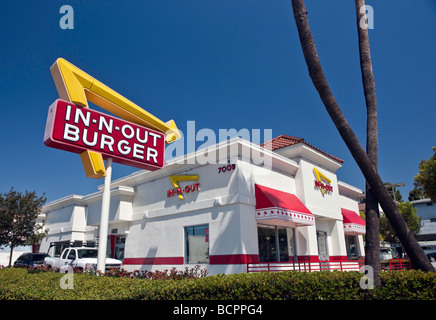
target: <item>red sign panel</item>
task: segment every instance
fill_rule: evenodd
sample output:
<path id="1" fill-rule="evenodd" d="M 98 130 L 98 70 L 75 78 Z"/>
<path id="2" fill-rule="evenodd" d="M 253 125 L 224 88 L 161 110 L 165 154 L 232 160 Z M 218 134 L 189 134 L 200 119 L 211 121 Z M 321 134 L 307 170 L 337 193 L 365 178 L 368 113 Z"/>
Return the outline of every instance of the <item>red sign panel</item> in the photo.
<path id="1" fill-rule="evenodd" d="M 47 146 L 72 152 L 81 153 L 86 150 L 94 151 L 102 154 L 104 158 L 112 157 L 114 162 L 149 170 L 156 170 L 164 167 L 165 134 L 138 125 L 88 108 L 80 107 L 66 101 L 58 99 L 50 106 L 45 131 L 44 142 Z"/>

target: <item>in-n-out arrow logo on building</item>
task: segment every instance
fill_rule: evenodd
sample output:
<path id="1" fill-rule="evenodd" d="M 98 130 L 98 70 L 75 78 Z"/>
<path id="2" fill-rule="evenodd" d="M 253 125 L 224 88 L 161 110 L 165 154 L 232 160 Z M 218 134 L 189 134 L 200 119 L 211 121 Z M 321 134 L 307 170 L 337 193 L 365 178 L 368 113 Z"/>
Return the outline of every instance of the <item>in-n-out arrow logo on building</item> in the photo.
<path id="1" fill-rule="evenodd" d="M 328 178 L 315 167 L 313 169 L 314 174 L 316 178 L 315 183 L 315 188 L 321 190 L 321 191 L 323 195 L 327 194 L 331 194 L 333 192 L 333 188 L 331 185 L 331 179 Z"/>
<path id="2" fill-rule="evenodd" d="M 183 194 L 192 192 L 197 191 L 199 191 L 200 182 L 197 182 L 199 178 L 198 174 L 194 174 L 196 175 L 171 175 L 170 174 L 169 179 L 174 188 L 175 189 L 168 190 L 167 193 L 167 197 L 171 197 L 177 195 L 178 195 L 179 199 L 182 200 L 184 199 Z M 185 187 L 181 187 L 179 184 L 180 181 L 196 181 L 195 183 L 186 185 Z"/>

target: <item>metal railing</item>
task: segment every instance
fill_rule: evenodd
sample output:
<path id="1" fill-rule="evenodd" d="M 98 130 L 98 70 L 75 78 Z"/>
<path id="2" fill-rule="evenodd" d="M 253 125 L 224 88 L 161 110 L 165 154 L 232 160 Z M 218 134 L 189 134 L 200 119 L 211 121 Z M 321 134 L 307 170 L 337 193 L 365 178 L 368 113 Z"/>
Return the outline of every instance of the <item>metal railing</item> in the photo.
<path id="1" fill-rule="evenodd" d="M 247 273 L 260 272 L 269 272 L 292 271 L 308 272 L 321 271 L 330 271 L 334 270 L 343 271 L 359 271 L 364 264 L 364 260 L 346 260 L 344 261 L 319 261 L 315 262 L 311 261 L 303 261 L 271 262 L 267 262 L 251 263 L 247 264 Z M 406 269 L 410 270 L 414 268 L 409 259 L 389 259 L 389 270 L 401 270 Z"/>
<path id="2" fill-rule="evenodd" d="M 390 270 L 401 270 L 406 269 L 410 270 L 414 268 L 413 267 L 410 260 L 408 259 L 404 259 L 404 258 L 402 259 L 390 259 L 389 262 L 389 266 Z"/>
<path id="3" fill-rule="evenodd" d="M 247 273 L 260 272 L 269 272 L 292 271 L 308 272 L 321 271 L 331 271 L 335 270 L 342 271 L 359 271 L 364 264 L 364 260 L 346 260 L 344 261 L 320 261 L 316 262 L 306 261 L 299 261 L 277 262 L 267 262 L 251 263 L 247 264 Z"/>

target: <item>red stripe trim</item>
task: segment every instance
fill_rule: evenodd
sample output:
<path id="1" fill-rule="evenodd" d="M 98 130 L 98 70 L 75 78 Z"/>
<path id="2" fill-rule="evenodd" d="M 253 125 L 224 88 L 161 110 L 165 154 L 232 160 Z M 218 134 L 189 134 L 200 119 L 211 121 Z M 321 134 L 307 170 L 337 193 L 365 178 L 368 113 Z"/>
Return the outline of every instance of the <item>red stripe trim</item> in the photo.
<path id="1" fill-rule="evenodd" d="M 228 255 L 211 255 L 209 264 L 240 264 L 255 263 L 259 262 L 259 256 L 256 254 L 232 254 Z M 152 257 L 150 258 L 124 258 L 124 265 L 179 265 L 184 264 L 184 257 Z"/>
<path id="2" fill-rule="evenodd" d="M 184 264 L 184 257 L 147 257 L 143 258 L 125 258 L 124 260 L 124 264 L 127 265 L 180 265 Z"/>
<path id="3" fill-rule="evenodd" d="M 347 257 L 348 256 L 330 256 L 330 261 L 349 261 Z"/>
<path id="4" fill-rule="evenodd" d="M 301 262 L 319 262 L 319 256 L 317 255 L 311 255 L 309 256 L 297 256 L 298 261 Z"/>
<path id="5" fill-rule="evenodd" d="M 223 264 L 223 265 L 255 263 L 259 263 L 259 256 L 256 254 L 230 254 L 228 255 L 211 255 L 209 264 L 214 265 L 218 265 Z M 150 258 L 124 258 L 124 265 L 184 265 L 184 257 L 152 257 Z M 298 261 L 319 262 L 319 257 L 314 255 L 310 256 L 298 256 Z M 348 261 L 347 256 L 330 256 L 328 261 Z"/>
<path id="6" fill-rule="evenodd" d="M 255 263 L 259 262 L 259 256 L 256 254 L 230 254 L 228 255 L 211 255 L 210 258 L 210 264 L 240 264 Z"/>

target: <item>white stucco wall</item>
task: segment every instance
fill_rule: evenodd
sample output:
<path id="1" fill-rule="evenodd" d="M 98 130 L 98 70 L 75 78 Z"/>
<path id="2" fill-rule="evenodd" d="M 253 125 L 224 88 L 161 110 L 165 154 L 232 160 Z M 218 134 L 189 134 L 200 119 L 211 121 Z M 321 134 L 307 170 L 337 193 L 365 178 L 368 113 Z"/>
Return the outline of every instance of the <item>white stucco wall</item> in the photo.
<path id="1" fill-rule="evenodd" d="M 358 206 L 353 196 L 353 190 L 347 194 L 346 187 L 339 187 L 335 171 L 341 166 L 322 156 L 317 163 L 317 155 L 311 151 L 308 158 L 298 157 L 294 160 L 285 158 L 286 153 L 274 156 L 270 166 L 253 164 L 247 154 L 229 154 L 229 158 L 220 164 L 182 164 L 173 162 L 157 172 L 139 172 L 113 182 L 111 189 L 111 204 L 109 218 L 109 234 L 124 235 L 126 239 L 124 258 L 136 263 L 142 260 L 144 264 L 126 264 L 127 269 L 160 270 L 173 267 L 172 261 L 177 261 L 176 268 L 185 268 L 180 262 L 185 260 L 185 227 L 205 224 L 209 225 L 209 256 L 216 261 L 227 261 L 233 257 L 259 255 L 256 214 L 256 202 L 254 186 L 258 184 L 296 195 L 316 217 L 315 226 L 299 226 L 292 224 L 286 226 L 294 228 L 296 250 L 299 257 L 311 257 L 318 256 L 318 251 L 316 230 L 327 232 L 327 242 L 330 256 L 341 257 L 346 256 L 346 251 L 340 207 L 352 210 Z M 47 216 L 45 224 L 50 230 L 48 236 L 42 241 L 40 251 L 45 253 L 50 242 L 66 240 L 82 240 L 97 241 L 101 207 L 101 191 L 85 196 L 72 196 L 60 199 L 45 206 L 44 212 Z M 199 183 L 198 190 L 183 194 L 184 199 L 180 200 L 177 195 L 168 197 L 168 190 L 174 189 L 168 177 L 175 174 L 180 175 L 199 175 L 198 181 L 179 181 L 180 188 Z M 242 272 L 246 271 L 246 264 L 233 262 L 229 264 L 211 264 L 203 266 L 208 268 L 210 274 Z M 313 171 L 314 165 L 330 179 L 333 192 L 324 194 L 314 186 L 315 176 Z M 234 169 L 220 172 L 220 168 L 229 164 L 235 164 Z M 240 151 L 248 147 L 245 143 L 237 142 Z M 151 265 L 154 259 L 160 259 L 159 263 Z M 310 151 L 302 150 L 303 156 Z"/>

